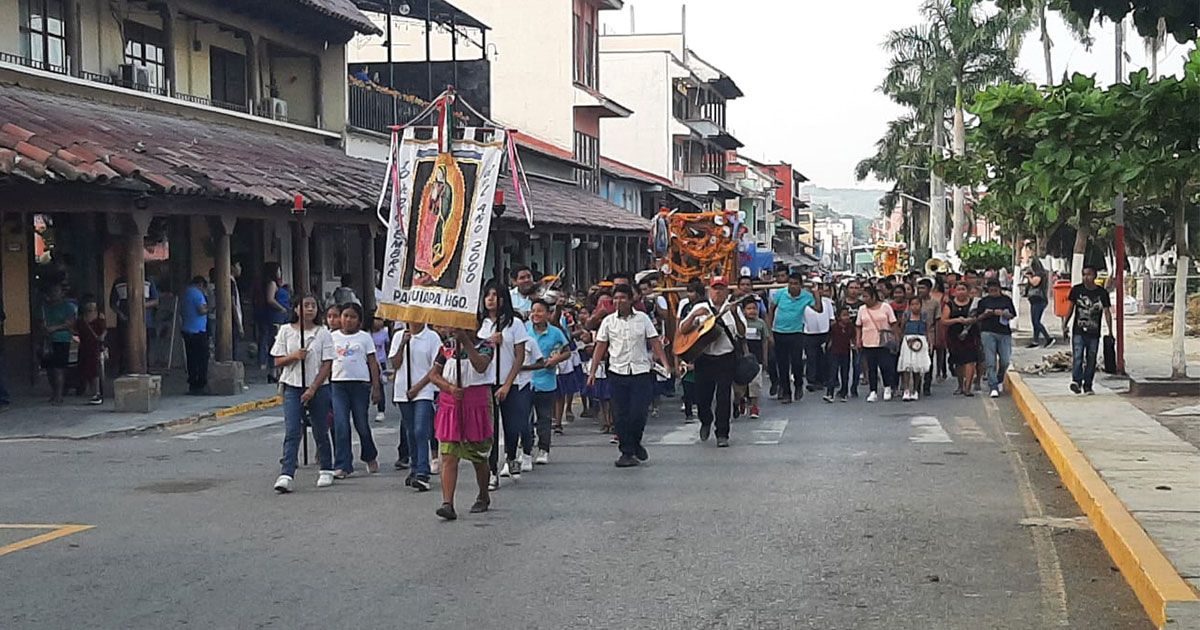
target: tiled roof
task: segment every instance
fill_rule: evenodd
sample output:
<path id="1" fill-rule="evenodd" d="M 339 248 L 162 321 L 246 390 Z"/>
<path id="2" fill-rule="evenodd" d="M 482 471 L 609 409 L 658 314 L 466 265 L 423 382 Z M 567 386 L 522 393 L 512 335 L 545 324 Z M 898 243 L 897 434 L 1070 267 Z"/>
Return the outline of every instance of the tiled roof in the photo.
<path id="1" fill-rule="evenodd" d="M 577 227 L 583 229 L 615 230 L 648 233 L 651 225 L 650 221 L 629 212 L 597 195 L 573 185 L 530 176 L 528 200 L 533 210 L 535 227 L 550 226 L 556 228 Z M 512 177 L 503 173 L 499 179 L 499 186 L 504 192 L 507 209 L 501 220 L 505 223 L 524 222 L 512 185 Z"/>
<path id="2" fill-rule="evenodd" d="M 70 181 L 155 193 L 258 201 L 265 205 L 290 205 L 296 192 L 302 194 L 310 207 L 347 210 L 374 209 L 384 165 L 347 156 L 337 147 L 226 125 L 182 118 L 0 84 L 0 176 L 13 175 L 49 185 Z"/>
<path id="3" fill-rule="evenodd" d="M 382 34 L 381 30 L 366 16 L 360 11 L 352 0 L 297 0 L 300 4 L 311 8 L 335 19 L 352 25 L 356 31 L 367 34 Z"/>

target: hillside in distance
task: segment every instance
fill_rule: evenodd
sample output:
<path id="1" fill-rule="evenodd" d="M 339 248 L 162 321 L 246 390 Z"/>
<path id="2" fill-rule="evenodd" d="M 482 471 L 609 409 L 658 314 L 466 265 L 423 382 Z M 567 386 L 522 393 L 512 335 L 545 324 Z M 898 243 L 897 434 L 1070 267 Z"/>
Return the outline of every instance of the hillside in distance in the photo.
<path id="1" fill-rule="evenodd" d="M 842 188 L 825 188 L 817 186 L 803 186 L 803 192 L 811 196 L 812 205 L 824 204 L 834 211 L 842 215 L 852 215 L 872 219 L 879 216 L 879 199 L 886 194 L 887 190 L 854 189 Z"/>

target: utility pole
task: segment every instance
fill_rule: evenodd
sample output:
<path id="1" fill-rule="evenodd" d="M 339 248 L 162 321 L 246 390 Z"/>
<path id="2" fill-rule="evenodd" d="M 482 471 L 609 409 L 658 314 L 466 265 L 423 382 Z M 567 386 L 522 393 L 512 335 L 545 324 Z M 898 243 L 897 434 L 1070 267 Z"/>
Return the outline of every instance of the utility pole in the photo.
<path id="1" fill-rule="evenodd" d="M 931 257 L 937 257 L 946 253 L 945 231 L 945 195 L 944 182 L 931 168 L 930 173 L 929 241 L 931 252 Z M 931 150 L 941 157 L 943 140 L 943 111 L 938 109 L 932 122 L 933 126 L 933 136 Z"/>
<path id="2" fill-rule="evenodd" d="M 1124 282 L 1125 248 L 1125 199 L 1123 193 L 1119 193 L 1114 204 L 1115 218 L 1115 266 L 1114 275 L 1116 283 L 1116 358 L 1117 374 L 1125 374 L 1125 354 L 1124 325 L 1125 321 L 1124 304 L 1125 289 Z M 1123 83 L 1124 67 L 1124 24 L 1122 19 L 1115 22 L 1115 83 Z"/>

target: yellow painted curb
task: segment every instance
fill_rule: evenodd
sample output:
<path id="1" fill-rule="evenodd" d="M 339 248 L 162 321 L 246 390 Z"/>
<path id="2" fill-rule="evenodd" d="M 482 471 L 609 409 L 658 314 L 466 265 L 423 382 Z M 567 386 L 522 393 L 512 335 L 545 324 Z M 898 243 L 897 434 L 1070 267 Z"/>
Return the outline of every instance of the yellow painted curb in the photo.
<path id="1" fill-rule="evenodd" d="M 1063 482 L 1088 518 L 1110 556 L 1154 623 L 1161 628 L 1169 622 L 1169 609 L 1181 603 L 1192 605 L 1200 604 L 1199 598 L 1086 458 L 1076 447 L 1064 430 L 1019 375 L 1010 371 L 1007 376 L 1008 386 L 1019 409 L 1057 470 Z"/>
<path id="2" fill-rule="evenodd" d="M 250 401 L 222 409 L 218 410 L 214 412 L 215 417 L 222 418 L 247 412 L 270 408 L 280 405 L 282 401 L 281 397 L 276 396 L 271 398 L 254 401 Z"/>

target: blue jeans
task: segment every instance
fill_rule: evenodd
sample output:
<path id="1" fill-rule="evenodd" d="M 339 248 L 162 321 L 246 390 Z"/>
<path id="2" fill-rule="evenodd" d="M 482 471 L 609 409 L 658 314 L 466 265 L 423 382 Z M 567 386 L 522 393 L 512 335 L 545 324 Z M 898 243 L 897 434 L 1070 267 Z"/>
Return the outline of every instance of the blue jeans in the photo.
<path id="1" fill-rule="evenodd" d="M 511 460 L 516 458 L 518 447 L 526 454 L 531 454 L 533 443 L 533 435 L 530 415 L 534 397 L 532 386 L 528 384 L 518 389 L 515 384 L 503 402 L 499 404 L 504 435 L 506 460 Z"/>
<path id="2" fill-rule="evenodd" d="M 995 390 L 1004 382 L 1005 374 L 1010 364 L 1012 348 L 1012 335 L 988 332 L 981 332 L 982 347 L 987 366 L 987 378 L 990 389 Z"/>
<path id="3" fill-rule="evenodd" d="M 826 392 L 827 396 L 833 396 L 836 390 L 841 397 L 847 397 L 849 389 L 853 386 L 856 391 L 857 383 L 857 373 L 851 374 L 851 354 L 839 355 L 827 354 L 828 364 L 828 378 Z"/>
<path id="4" fill-rule="evenodd" d="M 284 385 L 283 402 L 285 417 L 285 433 L 281 463 L 281 474 L 294 477 L 297 466 L 297 454 L 300 443 L 304 438 L 306 429 L 302 423 L 305 407 L 301 402 L 301 396 L 307 388 Z M 331 407 L 331 397 L 330 386 L 326 385 L 318 388 L 307 406 L 313 427 L 312 432 L 316 446 L 318 460 L 321 470 L 332 470 L 330 437 L 325 423 Z"/>
<path id="5" fill-rule="evenodd" d="M 334 413 L 334 468 L 349 473 L 353 471 L 351 437 L 350 433 L 351 419 L 360 440 L 360 459 L 364 462 L 371 462 L 376 460 L 378 453 L 372 437 L 368 414 L 370 405 L 371 387 L 370 382 L 352 381 L 345 381 L 332 383 L 332 397 Z"/>
<path id="6" fill-rule="evenodd" d="M 802 333 L 802 339 L 804 351 L 806 358 L 807 383 L 814 388 L 826 383 L 829 379 L 826 373 L 825 354 L 825 344 L 828 339 L 828 333 Z"/>
<path id="7" fill-rule="evenodd" d="M 1072 378 L 1073 382 L 1081 384 L 1084 389 L 1091 389 L 1097 365 L 1097 357 L 1100 338 L 1096 336 L 1081 335 L 1077 333 L 1072 336 Z"/>
<path id="8" fill-rule="evenodd" d="M 1031 309 L 1030 315 L 1034 333 L 1033 336 L 1033 343 L 1037 343 L 1040 336 L 1044 336 L 1045 342 L 1049 342 L 1053 339 L 1041 320 L 1049 302 L 1046 298 L 1036 297 L 1029 299 Z"/>
<path id="9" fill-rule="evenodd" d="M 619 442 L 619 448 L 622 455 L 634 456 L 640 446 L 653 393 L 655 378 L 652 373 L 625 376 L 609 372 L 608 376 L 611 392 L 611 404 L 615 429 Z"/>
<path id="10" fill-rule="evenodd" d="M 896 362 L 896 357 L 884 347 L 866 347 L 862 349 L 863 359 L 867 371 L 869 391 L 874 392 L 878 391 L 878 379 L 882 375 L 883 386 L 887 388 L 893 388 L 897 387 Z"/>
<path id="11" fill-rule="evenodd" d="M 274 344 L 277 332 L 277 326 L 269 320 L 261 319 L 257 322 L 258 344 L 258 362 L 261 367 L 268 367 L 272 365 L 270 351 Z"/>
<path id="12" fill-rule="evenodd" d="M 411 470 L 413 475 L 417 477 L 428 478 L 430 474 L 430 437 L 433 433 L 434 415 L 434 408 L 431 400 L 418 400 L 413 402 L 405 402 L 397 403 L 401 414 L 401 430 L 407 444 L 411 460 Z"/>
<path id="13" fill-rule="evenodd" d="M 851 397 L 857 397 L 860 378 L 863 373 L 862 368 L 862 351 L 855 349 L 851 349 L 851 366 L 850 385 L 849 389 Z"/>

